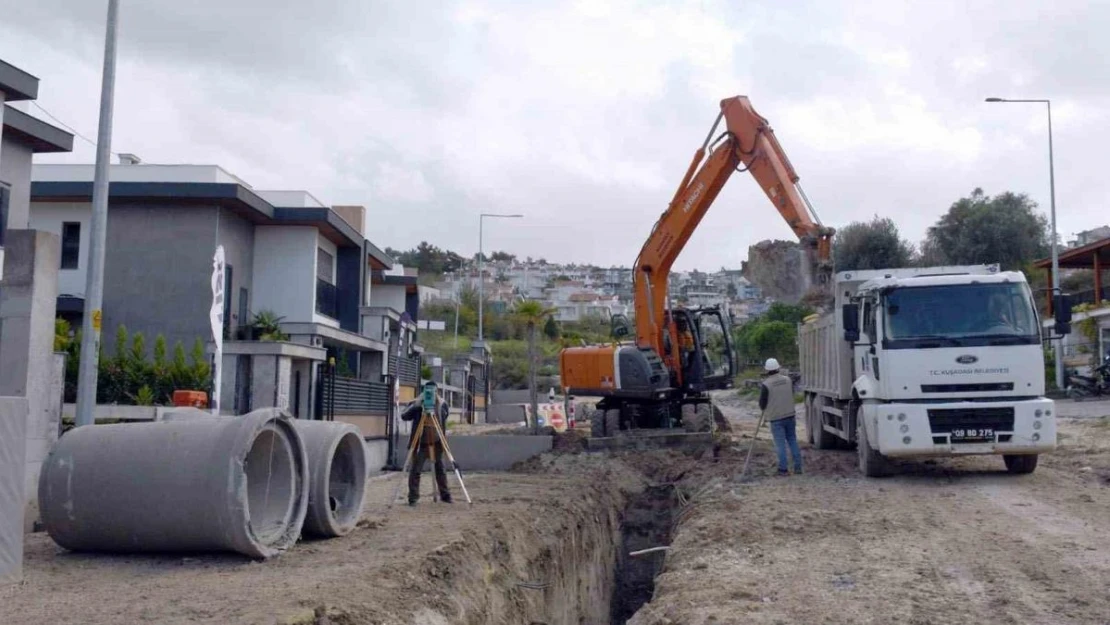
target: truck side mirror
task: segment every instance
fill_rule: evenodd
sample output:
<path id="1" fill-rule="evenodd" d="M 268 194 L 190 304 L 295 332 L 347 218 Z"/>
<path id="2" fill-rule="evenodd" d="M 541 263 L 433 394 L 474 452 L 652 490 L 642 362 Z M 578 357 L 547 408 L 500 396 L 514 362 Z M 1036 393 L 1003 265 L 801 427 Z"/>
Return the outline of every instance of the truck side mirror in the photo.
<path id="1" fill-rule="evenodd" d="M 1072 308 L 1070 298 L 1067 294 L 1058 294 L 1053 296 L 1053 308 L 1055 319 L 1057 323 L 1069 323 L 1072 318 Z"/>
<path id="2" fill-rule="evenodd" d="M 844 340 L 851 342 L 855 342 L 859 340 L 860 336 L 859 325 L 859 309 L 858 304 L 846 304 L 842 307 L 844 335 Z"/>

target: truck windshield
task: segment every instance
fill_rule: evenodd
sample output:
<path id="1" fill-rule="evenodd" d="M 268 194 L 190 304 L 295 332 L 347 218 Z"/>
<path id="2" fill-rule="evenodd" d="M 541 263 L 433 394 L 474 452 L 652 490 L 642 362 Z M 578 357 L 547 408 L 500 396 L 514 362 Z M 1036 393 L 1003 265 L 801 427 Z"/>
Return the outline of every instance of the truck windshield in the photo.
<path id="1" fill-rule="evenodd" d="M 895 288 L 885 294 L 885 332 L 884 347 L 892 349 L 961 346 L 1035 344 L 1040 342 L 1035 311 L 1028 289 L 1019 283 L 988 283 Z"/>

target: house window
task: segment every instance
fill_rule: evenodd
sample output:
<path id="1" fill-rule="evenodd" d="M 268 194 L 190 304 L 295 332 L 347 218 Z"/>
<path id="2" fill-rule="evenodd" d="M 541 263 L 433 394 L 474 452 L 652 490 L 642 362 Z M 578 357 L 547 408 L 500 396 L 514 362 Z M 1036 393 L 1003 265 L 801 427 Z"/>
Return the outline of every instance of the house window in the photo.
<path id="1" fill-rule="evenodd" d="M 81 225 L 79 222 L 64 222 L 62 225 L 61 242 L 61 269 L 77 269 L 79 264 L 80 239 Z"/>
<path id="2" fill-rule="evenodd" d="M 247 288 L 241 287 L 239 291 L 238 312 L 238 326 L 250 325 L 249 312 L 249 292 Z"/>
<path id="3" fill-rule="evenodd" d="M 317 278 L 332 285 L 333 283 L 333 274 L 334 260 L 333 256 L 323 249 L 318 248 L 317 253 Z"/>

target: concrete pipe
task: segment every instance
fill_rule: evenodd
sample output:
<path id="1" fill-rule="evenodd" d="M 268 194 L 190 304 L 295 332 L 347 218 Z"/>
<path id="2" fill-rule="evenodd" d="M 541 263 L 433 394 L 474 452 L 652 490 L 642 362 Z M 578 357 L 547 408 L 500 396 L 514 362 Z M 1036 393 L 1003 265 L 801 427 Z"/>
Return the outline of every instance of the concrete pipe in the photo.
<path id="1" fill-rule="evenodd" d="M 367 454 L 360 430 L 351 424 L 322 421 L 293 420 L 295 425 L 304 442 L 308 457 L 310 481 L 308 509 L 304 525 L 304 533 L 320 537 L 335 537 L 347 534 L 355 527 L 361 516 L 367 475 Z"/>
<path id="2" fill-rule="evenodd" d="M 307 456 L 302 439 L 286 413 L 259 410 L 241 417 L 190 416 L 151 423 L 82 426 L 63 435 L 51 451 L 40 473 L 39 492 L 42 522 L 52 539 L 64 548 L 76 551 L 128 552 L 213 551 L 231 550 L 256 558 L 269 558 L 291 547 L 299 537 L 307 510 L 309 478 Z"/>

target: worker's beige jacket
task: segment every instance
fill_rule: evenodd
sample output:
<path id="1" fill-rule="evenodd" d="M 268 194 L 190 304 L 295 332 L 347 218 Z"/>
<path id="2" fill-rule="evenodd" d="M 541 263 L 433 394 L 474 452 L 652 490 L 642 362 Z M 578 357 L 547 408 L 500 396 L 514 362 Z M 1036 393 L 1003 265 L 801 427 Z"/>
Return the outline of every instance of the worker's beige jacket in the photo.
<path id="1" fill-rule="evenodd" d="M 766 377 L 761 384 L 768 390 L 767 403 L 763 413 L 766 421 L 774 421 L 795 416 L 795 412 L 793 392 L 793 384 L 790 378 L 781 373 Z"/>

